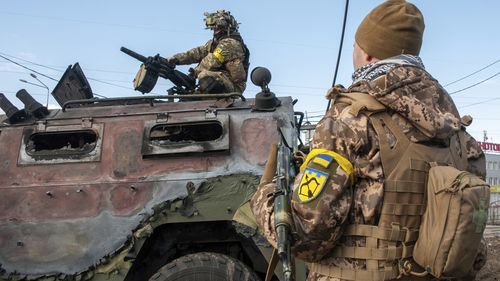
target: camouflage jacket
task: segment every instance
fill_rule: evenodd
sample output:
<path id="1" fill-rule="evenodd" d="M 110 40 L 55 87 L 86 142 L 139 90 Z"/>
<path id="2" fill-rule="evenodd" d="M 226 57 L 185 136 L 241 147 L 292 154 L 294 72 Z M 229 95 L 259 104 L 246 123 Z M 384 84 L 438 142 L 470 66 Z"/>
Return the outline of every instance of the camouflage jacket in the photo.
<path id="1" fill-rule="evenodd" d="M 378 140 L 367 116 L 362 114 L 355 116 L 349 113 L 349 105 L 335 102 L 337 93 L 361 92 L 368 93 L 392 111 L 392 117 L 411 141 L 420 142 L 445 140 L 462 128 L 457 110 L 450 97 L 434 78 L 421 68 L 401 65 L 393 68 L 386 73 L 385 89 L 376 88 L 372 82 L 365 80 L 359 81 L 346 89 L 338 86 L 329 91 L 328 98 L 334 100 L 333 106 L 317 125 L 310 149 L 322 148 L 338 153 L 352 163 L 354 170 L 354 184 L 352 189 L 348 176 L 343 169 L 334 169 L 320 195 L 306 204 L 297 200 L 298 187 L 304 172 L 299 173 L 295 181 L 292 199 L 292 216 L 294 221 L 293 228 L 297 234 L 293 249 L 295 256 L 307 262 L 315 262 L 349 269 L 364 268 L 363 264 L 348 259 L 329 257 L 336 245 L 357 246 L 365 246 L 364 237 L 357 241 L 348 241 L 342 236 L 343 226 L 349 224 L 364 224 L 377 225 L 383 200 L 384 188 L 384 178 L 381 162 Z M 267 196 L 274 191 L 274 182 L 260 186 L 251 201 L 252 209 L 264 234 L 271 244 L 275 246 L 274 216 L 273 209 L 273 197 Z M 468 135 L 467 146 L 470 171 L 485 177 L 485 157 L 478 144 L 472 137 Z M 340 280 L 335 278 L 327 277 L 311 271 L 307 280 Z"/>
<path id="2" fill-rule="evenodd" d="M 183 65 L 198 63 L 194 70 L 197 77 L 204 74 L 202 72 L 217 72 L 233 84 L 234 91 L 243 92 L 246 87 L 247 70 L 245 65 L 246 57 L 246 46 L 241 42 L 232 38 L 224 38 L 220 40 L 212 39 L 202 46 L 196 47 L 186 52 L 173 55 L 178 61 L 178 64 Z"/>

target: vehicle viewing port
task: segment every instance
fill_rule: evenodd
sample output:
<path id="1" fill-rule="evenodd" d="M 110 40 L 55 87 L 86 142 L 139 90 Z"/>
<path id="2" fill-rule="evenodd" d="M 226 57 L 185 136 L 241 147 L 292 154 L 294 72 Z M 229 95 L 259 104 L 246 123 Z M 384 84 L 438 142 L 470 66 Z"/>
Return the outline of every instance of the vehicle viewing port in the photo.
<path id="1" fill-rule="evenodd" d="M 87 128 L 83 128 L 77 125 L 51 126 L 39 131 L 36 127 L 31 127 L 23 129 L 23 136 L 21 146 L 19 152 L 18 164 L 23 165 L 56 164 L 82 162 L 91 162 L 100 161 L 102 137 L 103 128 L 101 124 L 94 124 Z"/>
<path id="2" fill-rule="evenodd" d="M 190 118 L 182 118 L 171 120 L 167 122 L 149 121 L 145 123 L 143 141 L 142 154 L 144 158 L 177 154 L 186 154 L 212 152 L 229 151 L 229 117 L 226 115 L 220 115 L 215 118 L 210 120 L 202 119 L 198 117 Z"/>
<path id="3" fill-rule="evenodd" d="M 205 122 L 182 124 L 164 124 L 155 126 L 151 129 L 150 136 L 150 141 L 153 143 L 162 145 L 163 144 L 183 142 L 189 142 L 212 141 L 219 139 L 223 133 L 222 125 L 217 121 L 207 121 Z"/>
<path id="4" fill-rule="evenodd" d="M 97 138 L 97 134 L 91 130 L 86 130 L 82 131 L 62 132 L 36 133 L 31 136 L 26 146 L 26 150 L 27 154 L 32 156 L 41 155 L 52 155 L 55 153 L 59 155 L 72 154 L 86 154 L 95 149 Z"/>

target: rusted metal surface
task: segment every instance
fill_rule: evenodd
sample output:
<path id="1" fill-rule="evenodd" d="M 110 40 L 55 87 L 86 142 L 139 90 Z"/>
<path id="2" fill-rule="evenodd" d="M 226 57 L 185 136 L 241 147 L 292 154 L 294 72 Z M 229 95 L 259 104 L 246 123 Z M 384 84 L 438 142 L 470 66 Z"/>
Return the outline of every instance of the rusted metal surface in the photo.
<path id="1" fill-rule="evenodd" d="M 204 101 L 179 103 L 137 104 L 127 106 L 81 107 L 51 113 L 42 127 L 35 123 L 10 125 L 6 124 L 0 125 L 0 278 L 8 278 L 12 273 L 30 278 L 63 274 L 75 276 L 101 264 L 124 248 L 129 243 L 134 231 L 154 213 L 154 209 L 166 202 L 173 202 L 190 194 L 185 185 L 190 182 L 195 191 L 209 179 L 221 176 L 239 174 L 261 175 L 270 143 L 278 141 L 277 124 L 283 126 L 285 134 L 293 144 L 293 112 L 290 98 L 283 98 L 281 107 L 274 112 L 251 112 L 250 107 L 254 100 L 239 101 L 230 108 L 217 110 L 217 115 L 227 119 L 227 126 L 224 135 L 228 142 L 228 150 L 205 153 L 184 153 L 172 155 L 161 154 L 145 157 L 141 150 L 145 141 L 144 134 L 148 132 L 146 124 L 187 120 L 207 120 L 206 110 L 214 101 Z M 93 129 L 99 136 L 98 144 L 92 152 L 93 158 L 87 159 L 58 156 L 48 160 L 27 159 L 25 138 L 28 130 L 39 131 L 60 131 L 69 126 L 74 130 L 83 129 Z M 210 217 L 198 217 L 197 220 L 210 220 Z M 168 116 L 168 121 L 157 117 Z M 241 200 L 245 200 L 245 194 L 241 194 Z"/>
<path id="2" fill-rule="evenodd" d="M 272 122 L 268 122 L 268 120 L 257 118 L 251 118 L 244 121 L 242 127 L 240 139 L 241 139 L 241 148 L 245 158 L 252 164 L 257 165 L 264 165 L 268 154 L 268 149 L 274 140 L 278 139 L 278 131 L 272 129 L 277 125 Z"/>

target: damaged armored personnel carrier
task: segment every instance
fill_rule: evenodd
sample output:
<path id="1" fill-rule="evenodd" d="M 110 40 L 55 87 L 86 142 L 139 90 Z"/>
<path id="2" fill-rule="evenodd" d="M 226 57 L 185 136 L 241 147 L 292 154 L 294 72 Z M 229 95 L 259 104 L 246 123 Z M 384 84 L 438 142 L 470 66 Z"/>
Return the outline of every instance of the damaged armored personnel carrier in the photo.
<path id="1" fill-rule="evenodd" d="M 255 79 L 264 89 L 256 98 L 246 99 L 239 93 L 211 95 L 209 99 L 186 95 L 179 101 L 177 96 L 146 96 L 100 99 L 95 98 L 79 64 L 69 67 L 52 93 L 62 109 L 49 110 L 38 103 L 23 89 L 16 95 L 24 102 L 25 108 L 19 110 L 2 95 L 0 103 L 5 114 L 0 119 L 0 280 L 263 280 L 272 248 L 258 234 L 247 202 L 256 189 L 266 161 L 270 144 L 278 142 L 282 134 L 289 146 L 296 147 L 299 123 L 290 97 L 275 98 L 266 85 L 270 77 Z"/>

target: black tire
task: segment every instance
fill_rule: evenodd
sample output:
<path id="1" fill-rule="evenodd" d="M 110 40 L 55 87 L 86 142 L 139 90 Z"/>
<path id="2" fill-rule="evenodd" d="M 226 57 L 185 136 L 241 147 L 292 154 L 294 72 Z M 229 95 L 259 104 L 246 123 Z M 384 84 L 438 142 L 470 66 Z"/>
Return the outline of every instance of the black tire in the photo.
<path id="1" fill-rule="evenodd" d="M 222 254 L 205 252 L 201 252 L 181 257 L 169 263 L 158 270 L 148 281 L 260 281 L 256 274 L 248 267 L 240 261 Z"/>

